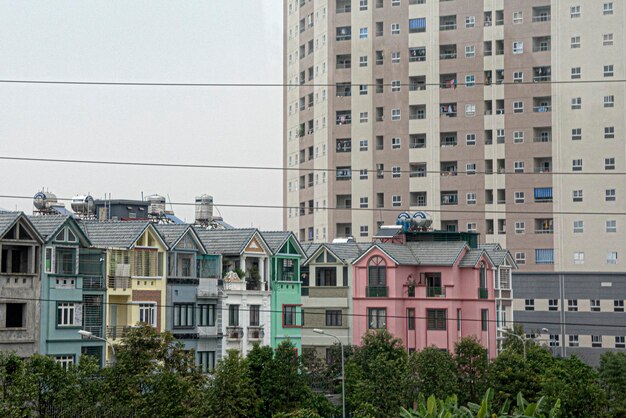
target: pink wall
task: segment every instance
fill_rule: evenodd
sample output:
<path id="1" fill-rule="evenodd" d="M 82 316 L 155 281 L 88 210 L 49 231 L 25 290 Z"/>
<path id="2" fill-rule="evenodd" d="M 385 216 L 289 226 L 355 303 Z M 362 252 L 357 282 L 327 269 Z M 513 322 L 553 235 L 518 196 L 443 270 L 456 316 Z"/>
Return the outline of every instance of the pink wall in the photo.
<path id="1" fill-rule="evenodd" d="M 490 357 L 496 357 L 496 334 L 494 290 L 494 267 L 487 258 L 481 258 L 487 269 L 487 279 L 488 299 L 478 299 L 479 279 L 479 268 L 462 268 L 456 266 L 398 266 L 378 248 L 374 248 L 353 266 L 353 339 L 356 343 L 360 342 L 364 333 L 368 331 L 368 308 L 386 308 L 387 322 L 387 329 L 395 336 L 402 339 L 406 348 L 419 350 L 432 345 L 454 352 L 454 345 L 460 337 L 475 335 L 482 344 L 488 349 Z M 388 297 L 366 297 L 366 289 L 368 281 L 367 268 L 369 260 L 376 255 L 383 257 L 387 263 L 386 278 L 388 290 Z M 425 285 L 415 287 L 415 297 L 408 297 L 407 278 L 411 275 L 418 283 L 421 273 L 441 273 L 442 286 L 445 290 L 445 297 L 427 297 L 427 289 Z M 427 309 L 445 309 L 447 313 L 446 330 L 427 330 Z M 408 330 L 407 308 L 415 309 L 415 330 Z M 482 331 L 481 314 L 482 309 L 488 310 L 487 331 Z M 461 330 L 457 329 L 457 313 L 460 308 L 461 315 Z M 462 260 L 463 254 L 457 259 Z"/>

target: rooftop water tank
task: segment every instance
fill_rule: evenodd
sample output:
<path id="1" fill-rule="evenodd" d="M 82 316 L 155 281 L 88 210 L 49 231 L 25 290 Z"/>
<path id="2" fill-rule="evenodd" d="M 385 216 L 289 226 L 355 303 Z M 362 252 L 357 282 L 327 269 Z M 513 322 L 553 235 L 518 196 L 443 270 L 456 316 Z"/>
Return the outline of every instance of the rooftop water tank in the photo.
<path id="1" fill-rule="evenodd" d="M 71 207 L 74 212 L 81 215 L 91 215 L 95 214 L 95 205 L 93 197 L 88 194 L 86 195 L 77 195 L 72 198 Z"/>
<path id="2" fill-rule="evenodd" d="M 33 201 L 34 201 L 34 205 L 37 210 L 45 210 L 55 205 L 58 205 L 58 200 L 55 194 L 48 192 L 41 191 L 35 194 Z"/>
<path id="3" fill-rule="evenodd" d="M 213 215 L 213 196 L 203 194 L 196 197 L 195 200 L 195 219 L 196 223 L 204 224 L 212 221 Z"/>
<path id="4" fill-rule="evenodd" d="M 159 195 L 155 194 L 147 197 L 146 199 L 149 204 L 149 210 L 148 208 L 149 215 L 154 216 L 161 216 L 165 213 L 166 207 L 166 198 Z"/>

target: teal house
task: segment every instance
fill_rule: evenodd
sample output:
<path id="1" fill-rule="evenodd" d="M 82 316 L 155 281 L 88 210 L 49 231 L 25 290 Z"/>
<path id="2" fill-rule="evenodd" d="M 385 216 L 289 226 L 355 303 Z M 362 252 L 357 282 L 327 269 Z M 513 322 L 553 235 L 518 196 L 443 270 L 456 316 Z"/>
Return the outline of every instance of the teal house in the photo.
<path id="1" fill-rule="evenodd" d="M 294 234 L 290 232 L 278 231 L 274 232 L 261 232 L 271 251 L 270 260 L 270 283 L 271 295 L 270 299 L 271 309 L 271 334 L 270 343 L 273 348 L 277 347 L 283 340 L 290 340 L 300 354 L 302 349 L 301 336 L 301 329 L 303 325 L 303 317 L 301 297 L 300 262 L 306 258 L 305 252 Z"/>
<path id="2" fill-rule="evenodd" d="M 91 355 L 99 359 L 103 366 L 104 342 L 93 338 L 84 338 L 77 331 L 82 330 L 90 332 L 93 336 L 103 338 L 105 334 L 104 300 L 105 296 L 104 267 L 104 254 L 99 250 L 92 249 L 90 240 L 83 232 L 74 218 L 60 215 L 42 215 L 28 217 L 44 240 L 41 259 L 41 292 L 40 353 L 50 356 L 65 367 L 76 363 L 83 354 Z"/>

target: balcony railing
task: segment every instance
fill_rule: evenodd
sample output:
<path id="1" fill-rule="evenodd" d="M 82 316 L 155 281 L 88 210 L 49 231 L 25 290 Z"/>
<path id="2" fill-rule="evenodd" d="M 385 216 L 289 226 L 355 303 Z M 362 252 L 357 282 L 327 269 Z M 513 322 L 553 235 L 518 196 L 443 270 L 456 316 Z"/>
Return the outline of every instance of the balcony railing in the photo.
<path id="1" fill-rule="evenodd" d="M 536 136 L 533 138 L 533 142 L 551 142 L 551 137 L 549 136 Z"/>
<path id="2" fill-rule="evenodd" d="M 129 278 L 118 278 L 114 277 L 108 279 L 108 287 L 112 289 L 131 289 L 132 287 L 132 280 Z"/>
<path id="3" fill-rule="evenodd" d="M 456 59 L 457 57 L 457 53 L 455 52 L 449 52 L 445 53 L 440 53 L 440 58 L 441 60 Z"/>
<path id="4" fill-rule="evenodd" d="M 366 287 L 366 297 L 387 297 L 388 293 L 388 287 Z"/>
<path id="5" fill-rule="evenodd" d="M 238 326 L 228 326 L 226 329 L 226 334 L 227 339 L 232 340 L 239 340 L 243 338 L 243 328 Z"/>
<path id="6" fill-rule="evenodd" d="M 488 299 L 488 289 L 486 288 L 478 288 L 478 298 L 481 299 Z"/>
<path id="7" fill-rule="evenodd" d="M 82 279 L 82 288 L 85 289 L 92 289 L 97 290 L 106 288 L 105 287 L 104 282 L 104 278 L 100 276 L 83 276 Z"/>
<path id="8" fill-rule="evenodd" d="M 535 230 L 536 235 L 537 234 L 553 234 L 553 229 L 551 228 L 542 228 L 540 229 Z"/>
<path id="9" fill-rule="evenodd" d="M 543 105 L 541 106 L 534 106 L 533 108 L 533 112 L 543 113 L 544 112 L 551 112 L 551 106 L 549 105 Z"/>
<path id="10" fill-rule="evenodd" d="M 453 30 L 455 30 L 457 27 L 456 23 L 442 23 L 444 24 L 440 24 L 440 31 Z"/>
<path id="11" fill-rule="evenodd" d="M 545 14 L 547 15 L 539 15 L 533 16 L 532 21 L 535 22 L 547 22 L 551 20 L 551 15 Z"/>
<path id="12" fill-rule="evenodd" d="M 107 337 L 111 339 L 124 338 L 132 327 L 130 326 L 107 326 L 106 329 L 106 333 Z"/>
<path id="13" fill-rule="evenodd" d="M 248 332 L 248 339 L 251 340 L 262 340 L 264 336 L 264 328 L 261 326 L 250 326 L 247 328 Z"/>
<path id="14" fill-rule="evenodd" d="M 445 297 L 445 289 L 442 287 L 427 287 L 427 297 Z"/>

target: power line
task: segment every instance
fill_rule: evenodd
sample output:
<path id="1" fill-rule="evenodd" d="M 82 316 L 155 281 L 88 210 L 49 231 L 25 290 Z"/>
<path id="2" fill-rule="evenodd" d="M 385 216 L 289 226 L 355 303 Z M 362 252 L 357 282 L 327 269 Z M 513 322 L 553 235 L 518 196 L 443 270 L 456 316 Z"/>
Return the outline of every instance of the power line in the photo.
<path id="1" fill-rule="evenodd" d="M 185 163 L 173 163 L 126 161 L 70 159 L 26 157 L 6 156 L 0 156 L 0 160 L 73 164 L 112 165 L 146 167 L 179 168 L 204 169 L 249 170 L 274 171 L 322 172 L 339 172 L 345 170 L 340 168 L 304 168 L 248 165 L 193 164 Z M 443 176 L 456 176 L 460 174 L 472 175 L 476 174 L 493 175 L 499 174 L 510 175 L 573 175 L 577 176 L 586 175 L 598 175 L 607 176 L 626 175 L 626 172 L 607 171 L 603 172 L 556 172 L 550 171 L 530 172 L 506 171 L 497 169 L 490 171 L 461 171 L 431 170 L 419 171 L 420 174 L 440 174 Z M 362 169 L 378 173 L 405 173 L 414 174 L 418 172 L 414 170 L 383 170 L 368 168 Z M 350 171 L 357 171 L 361 169 L 356 168 Z"/>
<path id="2" fill-rule="evenodd" d="M 537 321 L 514 321 L 515 324 L 530 324 L 535 325 L 539 324 L 544 325 L 601 327 L 612 328 L 626 328 L 626 324 L 620 325 L 589 323 L 580 323 L 568 322 L 535 320 Z M 69 301 L 65 299 L 32 298 L 0 296 L 0 299 L 42 302 L 84 303 L 81 301 Z M 486 321 L 481 318 L 466 318 L 446 317 L 446 321 L 485 322 L 498 322 L 498 319 L 487 319 Z M 137 304 L 132 302 L 111 302 L 103 301 L 99 303 L 90 303 L 86 305 L 130 306 L 137 306 Z M 412 318 L 424 320 L 430 319 L 425 316 L 418 316 L 410 317 L 407 315 L 386 315 L 386 318 L 399 319 L 405 319 Z M 147 301 L 150 305 L 163 308 L 173 308 L 177 305 L 170 305 Z M 342 313 L 342 316 L 353 317 L 368 317 L 367 313 L 363 314 L 355 313 Z M 308 310 L 306 306 L 302 306 L 306 315 L 326 315 L 326 312 L 312 312 Z M 273 314 L 282 314 L 283 312 L 279 310 L 263 309 L 259 309 L 258 312 L 263 312 Z M 253 310 L 240 307 L 239 312 L 250 312 Z M 308 307 L 311 309 L 322 309 L 325 307 Z"/>
<path id="3" fill-rule="evenodd" d="M 392 86 L 391 82 L 382 84 L 370 83 L 366 84 L 360 83 L 349 83 L 351 82 L 333 84 L 327 83 L 265 83 L 261 82 L 253 83 L 209 83 L 171 82 L 125 82 L 103 81 L 50 80 L 15 79 L 0 79 L 0 83 L 5 84 L 27 84 L 60 85 L 75 85 L 82 86 L 89 85 L 104 86 L 173 87 L 290 87 L 338 87 L 337 84 L 344 86 L 358 86 L 362 85 L 373 86 Z M 614 79 L 610 80 L 602 79 L 596 80 L 552 80 L 509 82 L 502 81 L 490 82 L 480 82 L 468 83 L 456 82 L 448 87 L 441 87 L 449 85 L 446 83 L 423 83 L 417 84 L 420 86 L 444 88 L 452 88 L 460 86 L 466 86 L 469 88 L 476 86 L 519 85 L 582 84 L 610 84 L 626 82 L 626 79 Z M 417 85 L 414 83 L 401 83 L 400 86 L 412 86 Z"/>
<path id="4" fill-rule="evenodd" d="M 541 211 L 519 210 L 493 210 L 443 209 L 425 208 L 424 211 L 439 213 L 470 213 L 483 214 L 487 213 L 496 214 L 524 214 L 547 215 L 582 215 L 621 216 L 626 215 L 626 212 L 595 212 L 587 211 L 583 212 L 571 211 Z M 333 210 L 388 212 L 398 213 L 404 211 L 408 211 L 409 207 L 379 208 L 341 207 L 320 206 L 316 207 L 308 207 L 277 205 L 243 204 L 233 204 L 221 203 L 214 205 L 220 207 L 245 208 L 274 209 L 292 209 L 310 211 L 309 214 L 313 214 L 312 210 Z M 0 195 L 0 198 L 10 199 L 33 200 L 33 196 Z M 179 206 L 195 206 L 196 204 L 192 202 L 167 202 L 168 205 Z M 60 201 L 71 201 L 71 198 L 56 198 Z"/>

